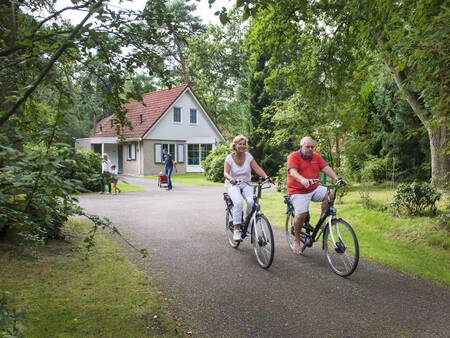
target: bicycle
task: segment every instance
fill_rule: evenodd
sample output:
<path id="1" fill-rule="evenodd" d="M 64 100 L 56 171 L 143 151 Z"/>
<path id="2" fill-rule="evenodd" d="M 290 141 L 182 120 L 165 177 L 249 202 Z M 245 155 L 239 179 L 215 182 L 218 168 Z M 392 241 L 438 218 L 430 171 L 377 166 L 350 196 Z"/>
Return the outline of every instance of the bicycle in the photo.
<path id="1" fill-rule="evenodd" d="M 251 242 L 256 259 L 258 263 L 262 268 L 267 269 L 271 266 L 274 256 L 274 238 L 272 228 L 268 219 L 262 212 L 259 202 L 261 191 L 270 187 L 270 179 L 259 179 L 256 185 L 245 183 L 253 187 L 253 194 L 254 204 L 252 209 L 241 226 L 241 240 L 237 241 L 233 240 L 233 234 L 234 228 L 232 214 L 233 203 L 228 193 L 224 193 L 223 197 L 226 204 L 225 228 L 228 241 L 231 247 L 238 248 L 243 239 L 247 236 L 247 230 L 251 236 Z M 239 184 L 243 182 L 238 182 Z"/>
<path id="2" fill-rule="evenodd" d="M 302 243 L 301 250 L 302 254 L 308 248 L 312 247 L 314 243 L 318 241 L 323 233 L 322 244 L 322 248 L 325 253 L 326 260 L 332 271 L 338 275 L 344 277 L 350 276 L 355 270 L 359 261 L 359 246 L 357 237 L 351 225 L 343 219 L 337 217 L 337 211 L 334 205 L 335 196 L 339 187 L 342 186 L 339 182 L 333 185 L 323 185 L 327 188 L 328 194 L 328 205 L 327 209 L 320 217 L 315 227 L 312 227 L 310 223 L 310 216 L 309 211 L 301 230 L 300 238 Z M 294 209 L 290 199 L 289 195 L 284 195 L 284 201 L 287 206 L 287 216 L 285 226 L 286 237 L 291 250 L 294 250 L 294 240 L 295 236 L 294 221 Z M 322 228 L 322 224 L 326 224 L 326 226 Z"/>

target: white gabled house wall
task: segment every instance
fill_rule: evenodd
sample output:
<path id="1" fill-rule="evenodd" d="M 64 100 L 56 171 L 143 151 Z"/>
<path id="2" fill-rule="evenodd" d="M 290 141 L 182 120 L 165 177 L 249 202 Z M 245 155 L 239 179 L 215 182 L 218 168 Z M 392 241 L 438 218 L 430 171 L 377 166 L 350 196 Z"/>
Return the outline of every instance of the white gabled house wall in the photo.
<path id="1" fill-rule="evenodd" d="M 168 143 L 176 142 L 177 149 L 179 144 L 184 142 L 184 161 L 186 172 L 200 172 L 204 171 L 200 164 L 202 160 L 202 149 L 213 149 L 219 143 L 224 141 L 223 137 L 188 87 L 184 92 L 169 108 L 159 120 L 146 134 L 143 138 L 145 140 L 157 140 L 163 144 L 165 140 Z M 174 121 L 174 108 L 179 108 L 181 111 L 181 122 Z M 190 119 L 191 109 L 195 109 L 197 113 L 197 123 L 191 123 Z M 158 144 L 155 144 L 151 152 L 155 158 L 155 150 L 158 152 L 160 148 Z"/>
<path id="2" fill-rule="evenodd" d="M 161 149 L 163 144 L 168 144 L 176 148 L 175 153 L 179 172 L 203 172 L 200 162 L 204 159 L 206 153 L 225 140 L 189 87 L 188 85 L 184 90 L 153 126 L 141 137 L 128 138 L 122 143 L 115 137 L 100 136 L 76 140 L 76 148 L 90 150 L 100 153 L 108 153 L 112 162 L 117 165 L 120 171 L 126 174 L 139 176 L 148 175 L 156 175 L 164 168 L 161 159 Z M 174 123 L 174 108 L 179 108 L 181 112 L 181 121 Z M 195 109 L 197 113 L 197 123 L 190 123 L 190 109 Z M 134 155 L 130 159 L 128 148 L 130 144 L 134 144 L 130 150 Z"/>

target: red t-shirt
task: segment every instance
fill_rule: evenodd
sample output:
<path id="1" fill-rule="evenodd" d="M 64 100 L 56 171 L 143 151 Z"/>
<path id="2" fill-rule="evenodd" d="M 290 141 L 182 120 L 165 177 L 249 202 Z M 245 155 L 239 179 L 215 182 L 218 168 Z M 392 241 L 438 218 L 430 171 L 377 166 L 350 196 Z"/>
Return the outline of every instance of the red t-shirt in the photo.
<path id="1" fill-rule="evenodd" d="M 298 173 L 302 176 L 307 179 L 318 179 L 320 174 L 321 170 L 328 165 L 326 161 L 317 153 L 313 153 L 313 157 L 309 160 L 305 159 L 300 155 L 299 151 L 294 151 L 288 158 L 287 166 L 288 168 L 288 178 L 286 183 L 288 190 L 288 195 L 297 194 L 303 194 L 311 192 L 315 190 L 320 183 L 318 182 L 312 185 L 307 188 L 299 182 L 290 174 L 289 169 L 297 169 Z"/>

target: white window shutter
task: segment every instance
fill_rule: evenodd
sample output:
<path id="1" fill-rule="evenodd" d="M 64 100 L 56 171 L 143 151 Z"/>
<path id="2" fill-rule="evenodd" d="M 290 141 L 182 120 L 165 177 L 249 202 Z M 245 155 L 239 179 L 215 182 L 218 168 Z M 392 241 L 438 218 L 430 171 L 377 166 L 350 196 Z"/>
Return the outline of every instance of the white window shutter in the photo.
<path id="1" fill-rule="evenodd" d="M 184 144 L 178 144 L 177 147 L 177 161 L 181 163 L 182 162 L 184 162 Z"/>
<path id="2" fill-rule="evenodd" d="M 160 144 L 155 144 L 155 163 L 161 163 L 162 161 L 162 145 Z"/>

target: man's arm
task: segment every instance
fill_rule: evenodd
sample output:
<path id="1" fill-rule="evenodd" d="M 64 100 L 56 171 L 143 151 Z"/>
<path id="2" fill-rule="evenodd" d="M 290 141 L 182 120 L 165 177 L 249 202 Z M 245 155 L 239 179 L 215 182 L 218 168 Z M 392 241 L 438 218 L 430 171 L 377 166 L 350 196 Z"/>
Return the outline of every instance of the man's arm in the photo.
<path id="1" fill-rule="evenodd" d="M 292 177 L 303 185 L 307 188 L 310 186 L 309 180 L 305 178 L 298 173 L 297 169 L 293 168 L 290 168 L 289 171 Z"/>
<path id="2" fill-rule="evenodd" d="M 321 172 L 322 171 L 323 172 L 329 177 L 337 181 L 339 179 L 337 175 L 331 167 L 327 165 L 326 167 L 322 168 Z"/>

